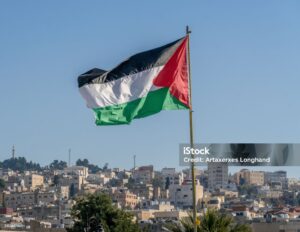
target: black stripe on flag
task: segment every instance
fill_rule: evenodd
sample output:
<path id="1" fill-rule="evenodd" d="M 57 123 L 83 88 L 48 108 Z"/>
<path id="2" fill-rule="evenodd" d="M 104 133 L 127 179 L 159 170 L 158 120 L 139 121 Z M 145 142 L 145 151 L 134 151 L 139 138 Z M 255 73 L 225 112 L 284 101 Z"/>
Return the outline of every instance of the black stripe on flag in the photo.
<path id="1" fill-rule="evenodd" d="M 87 84 L 105 83 L 119 79 L 125 76 L 137 73 L 154 67 L 161 66 L 167 63 L 167 62 L 174 53 L 181 43 L 184 38 L 175 41 L 161 47 L 150 50 L 136 54 L 132 56 L 126 60 L 110 71 L 107 71 L 95 68 L 83 74 L 78 77 L 78 84 L 79 88 Z"/>

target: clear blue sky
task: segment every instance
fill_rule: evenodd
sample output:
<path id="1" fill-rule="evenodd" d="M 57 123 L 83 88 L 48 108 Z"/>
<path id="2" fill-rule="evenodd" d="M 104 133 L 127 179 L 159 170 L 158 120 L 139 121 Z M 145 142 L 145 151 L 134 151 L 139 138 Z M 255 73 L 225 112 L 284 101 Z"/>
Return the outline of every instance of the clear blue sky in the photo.
<path id="1" fill-rule="evenodd" d="M 0 154 L 1 160 L 10 156 L 11 148 L 15 143 L 17 155 L 26 157 L 30 160 L 46 164 L 55 159 L 67 160 L 68 149 L 72 148 L 72 162 L 79 158 L 87 158 L 94 163 L 101 166 L 108 161 L 110 166 L 129 168 L 133 165 L 133 155 L 137 155 L 137 164 L 154 164 L 156 169 L 168 166 L 178 167 L 178 143 L 188 141 L 188 111 L 166 111 L 151 117 L 134 121 L 131 126 L 98 127 L 94 125 L 93 113 L 87 108 L 78 91 L 76 80 L 78 75 L 94 67 L 110 69 L 132 54 L 159 46 L 183 36 L 187 23 L 192 28 L 191 48 L 195 134 L 196 142 L 300 142 L 300 110 L 299 106 L 300 66 L 300 1 L 262 0 L 242 1 L 238 0 L 194 1 L 95 1 L 26 1 L 2 0 L 0 4 L 0 105 L 1 109 L 0 132 Z M 296 168 L 288 168 L 290 176 L 299 176 Z"/>

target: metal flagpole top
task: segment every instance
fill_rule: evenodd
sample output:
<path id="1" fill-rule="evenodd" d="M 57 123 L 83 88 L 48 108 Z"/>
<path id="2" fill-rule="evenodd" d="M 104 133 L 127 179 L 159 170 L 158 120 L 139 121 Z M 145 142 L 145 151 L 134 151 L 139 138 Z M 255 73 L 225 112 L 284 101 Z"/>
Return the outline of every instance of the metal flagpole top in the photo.
<path id="1" fill-rule="evenodd" d="M 186 33 L 187 35 L 191 33 L 193 31 L 190 30 L 188 24 L 186 27 Z"/>

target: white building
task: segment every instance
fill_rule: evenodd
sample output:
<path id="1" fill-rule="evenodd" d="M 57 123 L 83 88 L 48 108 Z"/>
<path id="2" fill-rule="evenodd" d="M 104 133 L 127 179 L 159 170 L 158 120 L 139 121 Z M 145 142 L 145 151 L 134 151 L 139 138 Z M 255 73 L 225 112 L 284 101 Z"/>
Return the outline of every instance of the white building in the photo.
<path id="1" fill-rule="evenodd" d="M 176 207 L 185 208 L 191 208 L 193 205 L 193 200 L 192 181 L 190 180 L 186 180 L 181 184 L 183 185 L 171 185 L 169 189 L 170 193 L 170 202 L 176 206 Z M 197 181 L 196 184 L 196 199 L 197 205 L 200 205 L 200 202 L 203 197 L 203 186 L 200 185 L 199 181 Z"/>
<path id="2" fill-rule="evenodd" d="M 105 176 L 105 175 L 101 173 L 96 173 L 98 174 L 89 174 L 86 180 L 90 183 L 95 184 L 104 185 L 110 181 L 112 179 Z"/>
<path id="3" fill-rule="evenodd" d="M 88 169 L 89 168 L 82 166 L 71 166 L 64 169 L 64 174 L 68 175 L 72 175 L 83 176 L 85 180 L 89 174 Z"/>
<path id="4" fill-rule="evenodd" d="M 182 184 L 184 179 L 184 175 L 183 172 L 176 172 L 176 169 L 174 168 L 163 168 L 161 172 L 162 179 L 164 187 L 169 187 L 171 185 L 180 185 Z"/>

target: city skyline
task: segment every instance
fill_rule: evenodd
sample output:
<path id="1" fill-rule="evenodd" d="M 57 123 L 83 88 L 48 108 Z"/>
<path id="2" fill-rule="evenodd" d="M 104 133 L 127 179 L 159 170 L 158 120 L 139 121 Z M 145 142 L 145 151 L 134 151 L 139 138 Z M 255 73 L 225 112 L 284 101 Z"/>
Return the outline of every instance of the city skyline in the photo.
<path id="1" fill-rule="evenodd" d="M 280 171 L 286 171 L 287 177 L 290 178 L 296 178 L 300 179 L 300 176 L 294 176 L 294 174 L 292 174 L 297 172 L 297 166 L 291 167 L 273 166 L 275 167 L 251 166 L 229 166 L 228 168 L 228 172 L 231 176 L 232 175 L 244 169 L 247 169 L 251 171 L 273 172 Z M 120 167 L 110 166 L 110 164 L 106 162 L 100 164 L 90 163 L 91 164 L 95 165 L 101 168 L 107 165 L 110 168 L 119 168 L 122 170 L 131 170 L 137 167 L 148 165 L 153 165 L 149 163 L 137 163 L 136 160 L 137 156 L 135 155 L 133 156 L 132 157 L 132 166 L 125 166 L 127 167 L 122 166 Z M 76 166 L 76 162 L 79 160 L 83 160 L 86 159 L 90 162 L 89 158 L 84 157 L 80 157 L 77 159 L 72 161 L 71 150 L 70 148 L 68 151 L 68 157 L 65 161 L 65 159 L 58 159 L 58 161 L 64 161 L 69 166 Z M 154 170 L 159 171 L 165 168 L 174 168 L 179 170 L 180 171 L 188 169 L 188 167 L 184 166 L 178 166 L 174 167 L 170 166 L 165 166 L 157 168 L 158 167 L 153 166 Z M 15 146 L 13 146 L 11 152 L 11 157 L 9 158 L 17 158 Z M 196 169 L 201 170 L 208 170 L 208 165 L 203 165 L 205 166 L 196 166 Z M 45 167 L 50 165 L 54 160 L 50 160 L 49 163 L 45 164 L 41 164 L 41 167 Z M 31 162 L 35 163 L 40 164 L 39 162 L 32 160 L 27 160 L 27 162 L 33 161 Z M 291 169 L 295 169 L 292 171 L 291 173 Z M 3 162 L 3 160 L 1 161 L 0 159 L 0 162 Z"/>

